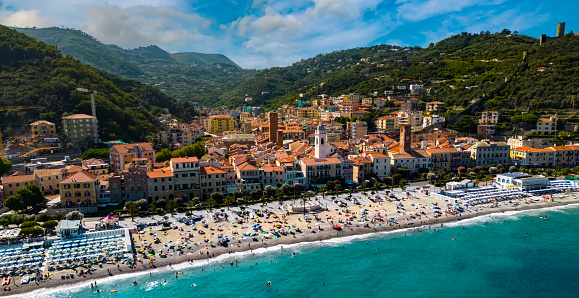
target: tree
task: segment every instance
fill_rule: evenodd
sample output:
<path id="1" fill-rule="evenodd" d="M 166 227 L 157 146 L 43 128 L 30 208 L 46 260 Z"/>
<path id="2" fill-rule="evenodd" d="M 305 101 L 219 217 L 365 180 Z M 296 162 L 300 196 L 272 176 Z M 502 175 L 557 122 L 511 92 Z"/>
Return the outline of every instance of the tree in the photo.
<path id="1" fill-rule="evenodd" d="M 209 208 L 212 209 L 215 207 L 216 203 L 215 199 L 211 197 L 207 200 L 207 202 L 206 203 Z"/>
<path id="2" fill-rule="evenodd" d="M 68 220 L 80 220 L 84 218 L 84 214 L 78 211 L 74 211 L 67 213 L 65 217 Z"/>
<path id="3" fill-rule="evenodd" d="M 231 196 L 226 196 L 224 200 L 228 207 L 229 210 L 230 206 L 235 205 L 236 201 L 236 199 Z"/>
<path id="4" fill-rule="evenodd" d="M 4 227 L 5 227 L 5 229 L 9 226 L 10 222 L 10 218 L 9 220 L 8 216 L 3 216 L 1 217 L 0 218 L 0 225 Z"/>
<path id="5" fill-rule="evenodd" d="M 50 220 L 45 222 L 42 224 L 42 227 L 46 230 L 50 231 L 54 230 L 54 229 L 58 224 L 58 222 L 54 220 Z"/>
<path id="6" fill-rule="evenodd" d="M 42 235 L 44 231 L 40 226 L 31 226 L 33 227 L 28 227 L 21 230 L 21 234 L 28 236 L 35 236 Z"/>
<path id="7" fill-rule="evenodd" d="M 131 216 L 132 221 L 134 221 L 134 217 L 139 211 L 139 207 L 137 202 L 135 201 L 128 201 L 130 202 L 125 202 L 125 209 Z"/>
<path id="8" fill-rule="evenodd" d="M 13 196 L 11 197 L 9 197 L 4 200 L 4 206 L 10 209 L 11 210 L 20 210 L 24 209 L 24 206 L 21 199 L 19 197 Z"/>
<path id="9" fill-rule="evenodd" d="M 9 173 L 12 167 L 12 165 L 11 161 L 5 158 L 0 158 L 0 177 L 5 175 Z"/>
<path id="10" fill-rule="evenodd" d="M 428 173 L 427 178 L 427 179 L 431 184 L 433 180 L 437 178 L 435 177 L 437 177 L 435 173 L 432 172 Z"/>
<path id="11" fill-rule="evenodd" d="M 165 210 L 170 213 L 172 214 L 176 207 L 176 204 L 174 200 L 169 200 L 165 206 Z"/>
<path id="12" fill-rule="evenodd" d="M 24 222 L 20 225 L 20 227 L 21 229 L 31 227 L 40 225 L 39 224 L 39 223 L 35 221 L 26 221 Z"/>
<path id="13" fill-rule="evenodd" d="M 224 198 L 224 195 L 221 193 L 217 192 L 213 192 L 210 196 L 215 202 L 217 204 L 221 204 Z"/>
<path id="14" fill-rule="evenodd" d="M 109 148 L 104 148 L 100 149 L 90 149 L 83 152 L 81 157 L 83 161 L 91 158 L 99 158 L 104 159 L 109 158 Z"/>
<path id="15" fill-rule="evenodd" d="M 6 207 L 12 210 L 23 210 L 32 207 L 32 208 L 36 207 L 45 202 L 45 198 L 39 187 L 36 184 L 32 183 L 22 187 L 18 189 L 15 195 L 6 199 L 5 202 Z"/>
<path id="16" fill-rule="evenodd" d="M 273 186 L 269 185 L 267 185 L 264 189 L 267 196 L 270 197 L 274 196 L 277 190 L 277 188 Z"/>

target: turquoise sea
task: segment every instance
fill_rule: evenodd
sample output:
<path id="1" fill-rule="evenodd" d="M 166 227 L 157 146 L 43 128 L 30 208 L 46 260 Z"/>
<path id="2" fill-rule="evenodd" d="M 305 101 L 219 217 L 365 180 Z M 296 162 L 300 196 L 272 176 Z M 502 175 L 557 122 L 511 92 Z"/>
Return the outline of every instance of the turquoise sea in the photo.
<path id="1" fill-rule="evenodd" d="M 148 272 L 105 279 L 98 282 L 99 293 L 85 285 L 69 288 L 49 290 L 33 293 L 37 297 L 304 297 L 571 297 L 579 297 L 579 204 L 563 207 L 496 214 L 445 225 L 437 231 L 430 229 L 419 232 L 411 230 L 334 239 L 329 241 L 271 248 L 250 253 L 222 256 L 210 261 L 175 266 L 171 269 L 159 269 L 150 276 Z M 149 282 L 162 282 L 166 278 L 167 284 L 147 287 Z M 176 279 L 174 271 L 183 271 Z M 131 285 L 132 280 L 138 280 L 138 286 Z M 547 215 L 547 219 L 540 219 L 540 215 Z M 272 286 L 264 286 L 270 280 Z"/>

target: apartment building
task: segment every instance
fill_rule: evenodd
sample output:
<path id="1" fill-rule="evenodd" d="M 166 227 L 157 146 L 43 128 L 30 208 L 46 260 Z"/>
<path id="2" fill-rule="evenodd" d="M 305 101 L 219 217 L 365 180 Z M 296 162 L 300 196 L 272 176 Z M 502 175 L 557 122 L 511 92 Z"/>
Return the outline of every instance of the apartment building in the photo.
<path id="1" fill-rule="evenodd" d="M 97 203 L 97 178 L 96 176 L 86 172 L 79 172 L 58 183 L 59 186 L 61 205 L 66 208 L 94 207 Z"/>
<path id="2" fill-rule="evenodd" d="M 354 122 L 348 122 L 347 125 L 347 137 L 350 138 L 364 138 L 368 133 L 367 123 L 364 121 L 357 120 Z"/>
<path id="3" fill-rule="evenodd" d="M 160 199 L 164 199 L 166 200 L 174 198 L 174 185 L 173 172 L 169 169 L 161 169 L 147 172 L 148 199 L 149 202 L 155 201 Z"/>
<path id="4" fill-rule="evenodd" d="M 56 131 L 56 127 L 54 123 L 44 120 L 40 120 L 34 122 L 30 124 L 31 128 L 31 134 L 33 138 L 36 137 L 41 136 L 50 137 L 55 136 L 57 135 Z"/>
<path id="5" fill-rule="evenodd" d="M 130 164 L 134 159 L 143 159 L 149 162 L 155 162 L 155 152 L 153 148 L 152 143 L 136 143 L 132 144 L 113 145 L 109 150 L 111 172 L 119 172 L 125 170 L 126 165 Z"/>
<path id="6" fill-rule="evenodd" d="M 479 121 L 480 124 L 497 124 L 499 120 L 499 112 L 497 111 L 484 111 L 483 110 L 481 119 Z"/>
<path id="7" fill-rule="evenodd" d="M 76 145 L 88 146 L 89 147 L 99 142 L 98 131 L 98 122 L 96 117 L 91 116 L 84 114 L 76 114 L 68 116 L 62 117 L 63 130 L 66 136 L 70 142 Z"/>
<path id="8" fill-rule="evenodd" d="M 200 196 L 200 167 L 198 157 L 183 157 L 181 158 L 172 158 L 170 161 L 170 166 L 173 173 L 174 179 L 175 196 L 182 197 L 187 200 Z"/>

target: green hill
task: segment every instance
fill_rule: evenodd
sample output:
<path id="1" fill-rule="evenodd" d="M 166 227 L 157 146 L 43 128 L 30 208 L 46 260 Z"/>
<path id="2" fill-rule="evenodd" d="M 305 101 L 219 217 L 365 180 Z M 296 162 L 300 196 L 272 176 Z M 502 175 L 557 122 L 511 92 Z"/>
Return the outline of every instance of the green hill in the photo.
<path id="1" fill-rule="evenodd" d="M 61 116 L 65 113 L 78 113 L 91 114 L 90 97 L 85 93 L 74 91 L 79 87 L 97 90 L 96 104 L 99 121 L 101 139 L 105 141 L 121 138 L 126 141 L 140 141 L 163 128 L 156 117 L 167 109 L 177 117 L 187 121 L 194 116 L 194 108 L 188 103 L 179 102 L 155 89 L 132 80 L 128 80 L 117 77 L 83 64 L 69 56 L 64 57 L 53 47 L 9 28 L 0 25 L 0 99 L 0 106 L 39 105 L 44 108 L 37 110 L 15 110 L 1 113 L 0 124 L 4 135 L 10 136 L 25 131 L 27 126 L 35 120 L 42 119 L 54 122 L 61 128 Z"/>
<path id="2" fill-rule="evenodd" d="M 185 53 L 169 53 L 154 45 L 132 49 L 124 49 L 114 45 L 106 45 L 84 32 L 77 30 L 52 27 L 39 29 L 25 28 L 14 28 L 15 30 L 54 46 L 65 55 L 70 55 L 84 63 L 118 76 L 139 81 L 157 88 L 169 95 L 184 101 L 197 102 L 201 105 L 211 105 L 215 103 L 215 99 L 235 87 L 255 72 L 242 69 L 226 56 L 219 54 Z"/>
<path id="3" fill-rule="evenodd" d="M 579 57 L 579 36 L 567 35 L 560 39 L 553 39 L 540 46 L 538 40 L 528 36 L 514 35 L 507 30 L 500 33 L 482 32 L 478 34 L 463 33 L 443 40 L 426 48 L 380 45 L 321 54 L 286 67 L 275 67 L 261 72 L 221 97 L 220 104 L 235 106 L 242 104 L 246 93 L 254 99 L 254 104 L 271 108 L 294 103 L 302 92 L 308 100 L 322 93 L 337 97 L 342 94 L 357 93 L 364 97 L 368 97 L 375 92 L 384 97 L 384 92 L 397 85 L 422 84 L 433 91 L 431 95 L 421 97 L 425 101 L 443 101 L 450 109 L 449 116 L 467 107 L 478 98 L 483 99 L 479 108 L 496 109 L 506 109 L 505 115 L 526 111 L 570 108 L 579 91 L 578 61 Z M 547 67 L 545 71 L 538 71 L 538 67 Z M 523 51 L 528 54 L 523 62 Z"/>

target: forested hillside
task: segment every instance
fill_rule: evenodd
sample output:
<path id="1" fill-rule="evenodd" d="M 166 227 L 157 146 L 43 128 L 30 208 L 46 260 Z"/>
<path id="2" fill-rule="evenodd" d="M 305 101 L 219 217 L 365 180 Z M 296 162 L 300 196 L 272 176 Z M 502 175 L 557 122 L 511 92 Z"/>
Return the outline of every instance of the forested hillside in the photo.
<path id="1" fill-rule="evenodd" d="M 527 36 L 516 35 L 505 29 L 500 33 L 482 32 L 478 34 L 463 33 L 443 40 L 426 48 L 414 47 L 401 47 L 384 45 L 340 51 L 321 55 L 295 63 L 288 67 L 267 69 L 221 97 L 220 103 L 232 106 L 242 104 L 245 93 L 254 98 L 254 104 L 273 108 L 281 105 L 294 103 L 301 92 L 307 99 L 321 93 L 336 96 L 355 92 L 367 97 L 376 91 L 381 96 L 394 85 L 424 84 L 425 88 L 432 88 L 432 95 L 421 99 L 428 101 L 444 101 L 453 113 L 467 106 L 475 99 L 497 92 L 484 106 L 490 109 L 522 107 L 526 109 L 556 108 L 563 109 L 573 106 L 573 99 L 578 94 L 579 82 L 579 36 L 567 35 L 560 39 L 553 39 L 540 46 L 538 40 Z M 497 88 L 502 87 L 506 77 L 510 79 L 503 89 Z M 523 62 L 523 51 L 528 54 Z"/>
<path id="2" fill-rule="evenodd" d="M 106 140 L 122 139 L 126 141 L 142 141 L 147 136 L 163 128 L 156 118 L 166 108 L 175 116 L 187 121 L 195 114 L 191 104 L 179 102 L 153 88 L 134 81 L 119 78 L 81 63 L 70 56 L 64 57 L 53 47 L 9 28 L 0 25 L 0 89 L 0 106 L 31 105 L 39 105 L 43 108 L 39 110 L 19 110 L 3 112 L 0 118 L 0 124 L 3 134 L 8 136 L 24 131 L 31 122 L 42 119 L 54 122 L 61 129 L 61 118 L 64 113 L 78 113 L 91 114 L 90 97 L 85 93 L 74 91 L 79 87 L 97 90 L 96 103 L 101 139 Z"/>
<path id="3" fill-rule="evenodd" d="M 84 32 L 77 30 L 52 27 L 39 29 L 23 28 L 14 28 L 19 32 L 24 33 L 48 44 L 56 46 L 65 55 L 70 55 L 84 63 L 118 76 L 129 79 L 133 79 L 155 87 L 173 97 L 184 101 L 197 102 L 201 105 L 210 105 L 225 92 L 231 90 L 256 72 L 242 69 L 227 57 L 221 54 L 183 53 L 169 53 L 155 45 L 133 49 L 124 49 L 115 45 L 106 45 Z"/>

